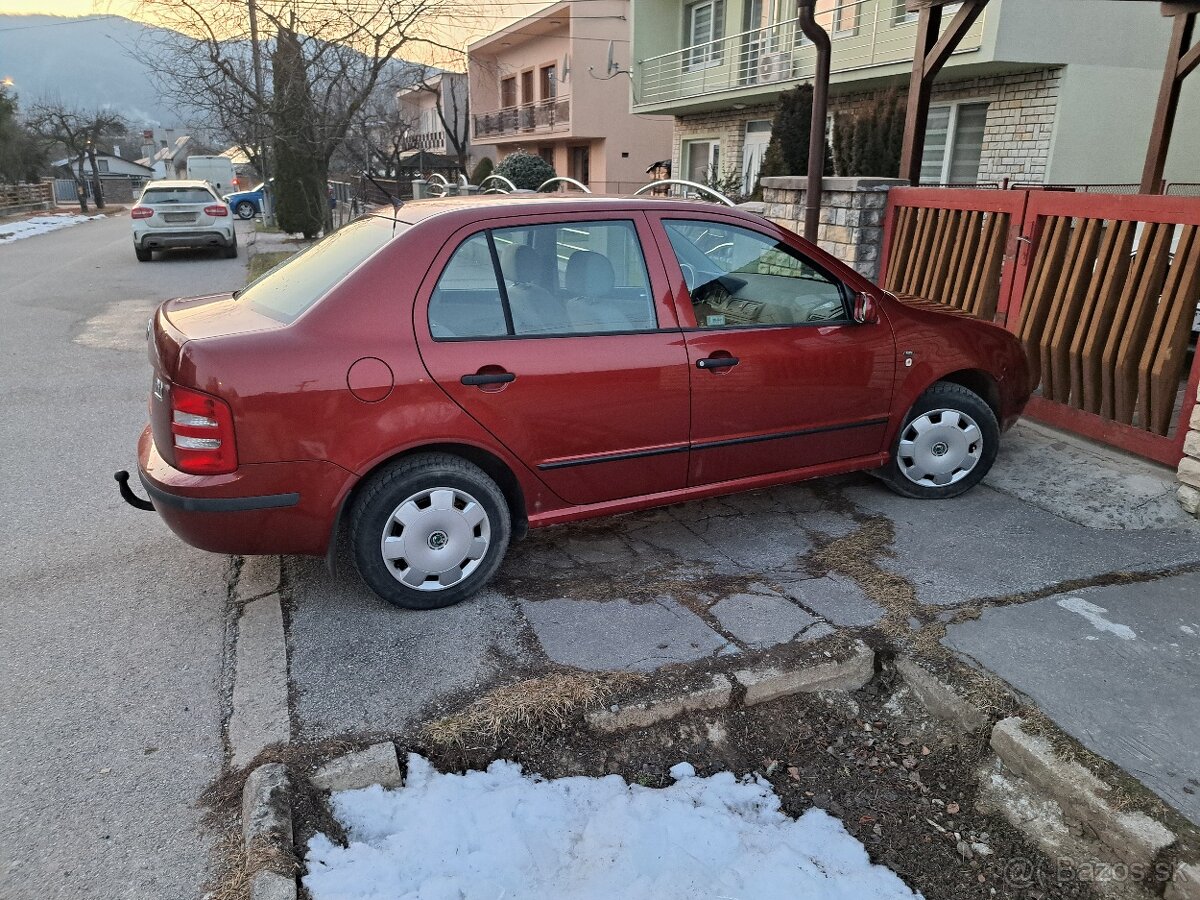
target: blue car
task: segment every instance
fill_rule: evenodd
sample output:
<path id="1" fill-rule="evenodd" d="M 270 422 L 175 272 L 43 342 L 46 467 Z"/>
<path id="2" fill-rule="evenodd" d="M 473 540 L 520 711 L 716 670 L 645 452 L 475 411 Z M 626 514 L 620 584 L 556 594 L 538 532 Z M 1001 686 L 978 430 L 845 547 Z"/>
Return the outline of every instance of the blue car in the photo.
<path id="1" fill-rule="evenodd" d="M 260 184 L 250 190 L 231 193 L 223 196 L 223 198 L 235 214 L 241 219 L 248 220 L 262 214 L 264 191 L 264 184 Z"/>

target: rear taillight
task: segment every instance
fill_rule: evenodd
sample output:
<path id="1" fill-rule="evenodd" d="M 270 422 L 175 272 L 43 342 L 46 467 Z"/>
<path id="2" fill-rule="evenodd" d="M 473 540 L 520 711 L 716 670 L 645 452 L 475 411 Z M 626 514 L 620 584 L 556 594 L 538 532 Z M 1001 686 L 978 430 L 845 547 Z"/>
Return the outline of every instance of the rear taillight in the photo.
<path id="1" fill-rule="evenodd" d="M 154 212 L 152 208 L 140 206 L 135 206 L 131 211 L 131 217 L 134 219 L 144 219 L 153 216 Z"/>
<path id="2" fill-rule="evenodd" d="M 213 205 L 205 207 L 204 211 L 207 215 L 215 217 L 227 216 L 230 213 L 228 207 L 224 205 Z"/>
<path id="3" fill-rule="evenodd" d="M 216 397 L 197 391 L 173 385 L 170 389 L 171 407 L 171 428 L 176 468 L 191 474 L 223 474 L 236 471 L 237 465 L 232 413 L 227 403 Z"/>

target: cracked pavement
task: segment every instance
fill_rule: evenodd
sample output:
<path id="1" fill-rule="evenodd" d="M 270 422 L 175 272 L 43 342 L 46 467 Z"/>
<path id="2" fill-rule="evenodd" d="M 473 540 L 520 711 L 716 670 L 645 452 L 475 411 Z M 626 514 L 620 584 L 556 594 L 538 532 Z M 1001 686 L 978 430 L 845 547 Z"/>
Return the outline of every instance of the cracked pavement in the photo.
<path id="1" fill-rule="evenodd" d="M 954 501 L 920 502 L 897 497 L 868 475 L 846 476 L 663 508 L 534 532 L 513 548 L 490 588 L 474 601 L 433 613 L 402 612 L 379 601 L 344 566 L 336 580 L 315 560 L 285 559 L 292 596 L 290 639 L 298 732 L 305 740 L 368 732 L 404 732 L 500 682 L 558 667 L 649 672 L 718 655 L 749 654 L 783 644 L 864 632 L 870 640 L 927 653 L 951 652 L 999 675 L 1021 694 L 1032 697 L 1087 747 L 1124 765 L 1195 821 L 1200 820 L 1195 747 L 1200 747 L 1200 715 L 1180 716 L 1200 687 L 1200 612 L 1191 613 L 1200 597 L 1200 526 L 1174 502 L 1171 472 L 1023 423 L 1006 437 L 1000 460 L 983 485 Z M 1134 644 L 1055 604 L 1061 598 L 1097 595 L 1096 606 L 1132 615 Z M 1146 618 L 1178 618 L 1196 633 L 1146 626 Z M 1064 658 L 1078 662 L 1073 677 L 1059 677 Z"/>

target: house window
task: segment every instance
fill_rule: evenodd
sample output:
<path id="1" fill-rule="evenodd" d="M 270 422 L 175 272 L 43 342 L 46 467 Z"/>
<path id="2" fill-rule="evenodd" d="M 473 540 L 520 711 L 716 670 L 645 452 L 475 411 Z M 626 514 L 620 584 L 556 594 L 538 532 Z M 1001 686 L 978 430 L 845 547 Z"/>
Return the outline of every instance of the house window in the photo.
<path id="1" fill-rule="evenodd" d="M 515 77 L 509 77 L 501 80 L 501 108 L 511 108 L 517 106 L 517 100 L 516 81 Z"/>
<path id="2" fill-rule="evenodd" d="M 920 13 L 907 11 L 905 0 L 895 0 L 892 12 L 891 23 L 893 27 L 916 23 Z M 946 22 L 961 8 L 961 3 L 947 3 L 942 8 L 942 23 Z"/>
<path id="3" fill-rule="evenodd" d="M 108 160 L 102 159 L 97 159 L 97 165 L 98 171 L 105 174 L 109 173 L 109 164 Z"/>
<path id="4" fill-rule="evenodd" d="M 988 106 L 986 102 L 931 105 L 928 116 L 924 151 L 922 159 L 921 182 L 928 184 L 973 184 L 977 182 Z"/>
<path id="5" fill-rule="evenodd" d="M 715 140 L 688 141 L 684 148 L 686 176 L 687 180 L 704 184 L 719 175 L 719 141 Z"/>
<path id="6" fill-rule="evenodd" d="M 831 31 L 834 36 L 857 34 L 859 28 L 861 0 L 838 0 L 833 10 Z"/>
<path id="7" fill-rule="evenodd" d="M 534 94 L 534 70 L 529 70 L 521 73 L 521 102 L 523 105 L 533 103 L 537 99 Z"/>
<path id="8" fill-rule="evenodd" d="M 543 66 L 540 70 L 540 95 L 542 99 L 553 99 L 556 95 L 557 78 L 554 65 Z"/>
<path id="9" fill-rule="evenodd" d="M 685 68 L 689 71 L 720 65 L 722 58 L 722 48 L 721 44 L 724 34 L 725 0 L 701 0 L 685 6 L 685 29 L 684 41 L 687 49 L 685 56 Z"/>

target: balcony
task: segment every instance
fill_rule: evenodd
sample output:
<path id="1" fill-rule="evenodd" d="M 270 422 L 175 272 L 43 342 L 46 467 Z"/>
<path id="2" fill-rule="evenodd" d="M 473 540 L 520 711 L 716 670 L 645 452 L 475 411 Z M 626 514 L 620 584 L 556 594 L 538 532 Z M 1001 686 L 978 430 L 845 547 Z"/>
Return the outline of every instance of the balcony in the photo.
<path id="1" fill-rule="evenodd" d="M 707 98 L 727 92 L 771 94 L 765 89 L 777 84 L 780 90 L 814 76 L 816 51 L 800 30 L 798 19 L 794 18 L 768 26 L 746 31 L 638 61 L 635 73 L 635 111 Z M 817 22 L 831 34 L 831 70 L 834 75 L 886 65 L 912 63 L 916 38 L 916 17 L 895 14 L 894 5 L 886 0 L 859 0 L 840 5 L 836 10 L 817 15 Z M 963 39 L 955 55 L 979 50 L 985 23 L 982 15 Z"/>
<path id="2" fill-rule="evenodd" d="M 554 98 L 505 109 L 492 113 L 473 115 L 475 139 L 567 131 L 570 126 L 570 98 Z"/>

